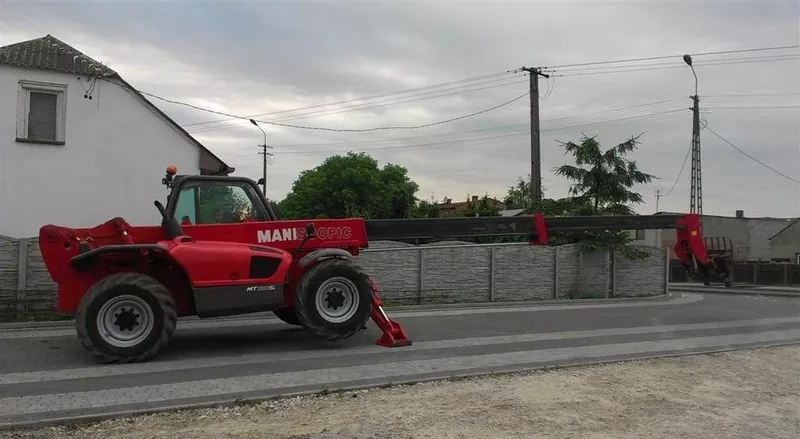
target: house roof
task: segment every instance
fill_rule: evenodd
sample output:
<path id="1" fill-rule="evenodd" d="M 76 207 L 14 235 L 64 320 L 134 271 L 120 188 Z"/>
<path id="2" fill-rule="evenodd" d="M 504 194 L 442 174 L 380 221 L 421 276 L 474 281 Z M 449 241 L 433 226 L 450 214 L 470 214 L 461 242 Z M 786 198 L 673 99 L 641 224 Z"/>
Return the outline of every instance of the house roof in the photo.
<path id="1" fill-rule="evenodd" d="M 49 70 L 65 73 L 72 73 L 87 76 L 120 77 L 115 71 L 49 34 L 44 37 L 20 42 L 0 47 L 0 64 L 14 65 L 19 67 Z"/>
<path id="2" fill-rule="evenodd" d="M 16 43 L 0 47 L 0 65 L 4 64 L 19 67 L 90 76 L 113 80 L 122 84 L 126 90 L 132 93 L 147 106 L 172 126 L 191 143 L 207 153 L 220 163 L 220 173 L 230 173 L 234 170 L 190 134 L 149 100 L 140 92 L 128 83 L 115 71 L 49 34 L 43 37 Z"/>
<path id="3" fill-rule="evenodd" d="M 505 209 L 499 211 L 499 215 L 501 216 L 510 217 L 517 216 L 524 213 L 526 209 Z"/>
<path id="4" fill-rule="evenodd" d="M 776 233 L 776 234 L 769 238 L 770 241 L 775 238 L 787 231 L 800 222 L 800 218 L 797 218 L 789 223 L 788 225 Z"/>

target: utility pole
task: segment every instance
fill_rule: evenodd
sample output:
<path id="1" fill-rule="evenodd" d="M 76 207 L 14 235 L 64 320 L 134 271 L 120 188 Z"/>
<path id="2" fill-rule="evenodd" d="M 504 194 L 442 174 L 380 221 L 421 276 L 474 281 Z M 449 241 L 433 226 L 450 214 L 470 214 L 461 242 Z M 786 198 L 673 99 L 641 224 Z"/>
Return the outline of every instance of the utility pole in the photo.
<path id="1" fill-rule="evenodd" d="M 655 192 L 656 204 L 656 213 L 660 212 L 659 211 L 659 203 L 660 199 L 662 196 L 660 189 L 657 189 Z"/>
<path id="2" fill-rule="evenodd" d="M 530 106 L 531 140 L 531 180 L 530 184 L 531 196 L 531 200 L 535 204 L 542 200 L 540 145 L 539 95 L 538 77 L 542 76 L 549 79 L 549 75 L 541 72 L 540 68 L 534 68 L 522 67 L 522 70 L 529 72 L 530 88 Z"/>
<path id="3" fill-rule="evenodd" d="M 690 197 L 690 214 L 698 214 L 700 222 L 700 230 L 702 234 L 702 218 L 703 212 L 702 191 L 701 156 L 700 133 L 700 117 L 699 106 L 698 83 L 697 76 L 692 64 L 692 60 L 691 56 L 687 54 L 682 58 L 691 69 L 695 79 L 695 93 L 691 97 L 693 101 L 693 105 L 692 110 L 693 114 L 692 133 L 692 151 Z"/>
<path id="4" fill-rule="evenodd" d="M 263 134 L 264 138 L 264 143 L 258 146 L 263 150 L 258 154 L 263 155 L 263 186 L 262 191 L 265 198 L 267 198 L 266 192 L 267 184 L 267 167 L 269 158 L 274 155 L 266 150 L 273 148 L 267 145 L 267 137 L 266 133 L 258 124 L 254 119 L 250 119 L 250 122 L 261 130 Z"/>

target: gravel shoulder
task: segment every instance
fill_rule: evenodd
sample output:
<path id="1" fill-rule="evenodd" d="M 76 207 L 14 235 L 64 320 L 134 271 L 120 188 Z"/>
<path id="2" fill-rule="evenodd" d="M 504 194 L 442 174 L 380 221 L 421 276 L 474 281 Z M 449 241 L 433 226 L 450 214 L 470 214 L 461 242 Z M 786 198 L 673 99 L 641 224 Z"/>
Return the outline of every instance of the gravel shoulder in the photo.
<path id="1" fill-rule="evenodd" d="M 100 439 L 223 438 L 330 439 L 480 438 L 676 438 L 680 437 L 774 439 L 800 437 L 800 345 L 729 352 L 718 354 L 630 362 L 451 381 L 442 381 L 364 391 L 335 393 L 317 397 L 301 397 L 228 408 L 193 410 L 114 420 L 72 428 L 59 428 L 0 433 L 0 438 L 39 439 L 64 438 Z"/>

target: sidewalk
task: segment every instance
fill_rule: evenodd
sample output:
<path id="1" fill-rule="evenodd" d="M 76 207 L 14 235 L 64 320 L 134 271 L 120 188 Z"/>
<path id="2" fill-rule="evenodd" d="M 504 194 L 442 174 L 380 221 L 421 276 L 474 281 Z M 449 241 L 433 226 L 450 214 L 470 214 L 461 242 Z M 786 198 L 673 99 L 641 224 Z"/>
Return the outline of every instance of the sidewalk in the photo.
<path id="1" fill-rule="evenodd" d="M 800 287 L 777 285 L 758 285 L 742 283 L 740 284 L 733 284 L 732 288 L 727 288 L 722 285 L 714 284 L 706 286 L 701 283 L 678 282 L 669 284 L 669 290 L 673 292 L 721 293 L 732 294 L 758 295 L 773 296 L 800 297 Z"/>

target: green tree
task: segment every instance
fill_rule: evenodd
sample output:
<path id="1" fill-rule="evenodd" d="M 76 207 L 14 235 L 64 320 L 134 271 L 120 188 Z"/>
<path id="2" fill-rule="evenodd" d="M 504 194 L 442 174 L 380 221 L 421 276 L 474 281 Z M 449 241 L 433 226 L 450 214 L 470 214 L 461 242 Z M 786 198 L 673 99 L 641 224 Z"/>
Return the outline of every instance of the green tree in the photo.
<path id="1" fill-rule="evenodd" d="M 566 164 L 554 169 L 555 173 L 572 181 L 568 197 L 556 199 L 543 197 L 538 203 L 533 203 L 530 196 L 530 174 L 526 178 L 518 177 L 516 184 L 509 187 L 505 200 L 516 208 L 525 209 L 526 213 L 541 213 L 547 217 L 570 216 L 619 215 L 635 215 L 632 205 L 642 203 L 642 196 L 631 189 L 636 185 L 650 182 L 655 177 L 641 171 L 635 161 L 627 159 L 627 155 L 636 149 L 638 143 L 638 135 L 604 152 L 594 137 L 583 136 L 578 143 L 571 142 L 561 143 L 565 149 L 565 153 L 573 156 L 575 165 Z M 560 245 L 570 243 L 581 243 L 584 249 L 592 251 L 616 249 L 626 257 L 634 259 L 645 256 L 645 252 L 640 251 L 630 246 L 633 239 L 626 231 L 607 231 L 605 232 L 585 232 L 549 233 L 548 239 L 549 245 Z M 524 237 L 513 237 L 502 241 L 521 241 Z"/>
<path id="2" fill-rule="evenodd" d="M 238 195 L 232 187 L 224 185 L 200 185 L 198 195 L 200 202 L 198 207 L 199 213 L 198 224 L 208 224 L 216 222 L 215 211 L 220 211 L 222 214 L 222 220 L 226 223 L 234 223 L 240 221 L 250 214 L 250 210 L 251 204 L 249 200 Z"/>
<path id="3" fill-rule="evenodd" d="M 588 137 L 584 135 L 578 143 L 570 142 L 562 143 L 566 154 L 571 154 L 575 161 L 574 165 L 565 164 L 554 169 L 555 173 L 572 181 L 570 189 L 571 201 L 561 205 L 566 214 L 582 216 L 603 215 L 636 215 L 631 204 L 640 204 L 643 200 L 641 194 L 633 190 L 634 186 L 651 182 L 655 176 L 641 171 L 635 160 L 629 160 L 626 156 L 637 148 L 639 136 L 633 137 L 603 152 L 595 137 Z M 634 259 L 643 257 L 647 254 L 630 246 L 633 239 L 627 231 L 607 231 L 603 232 L 570 232 L 556 237 L 559 242 L 581 242 L 586 250 L 619 250 L 624 256 Z"/>
<path id="4" fill-rule="evenodd" d="M 532 207 L 530 192 L 530 187 L 531 175 L 529 172 L 527 179 L 520 177 L 517 178 L 517 182 L 513 185 L 509 187 L 506 195 L 504 199 L 505 203 L 515 209 L 521 209 L 530 210 Z"/>
<path id="5" fill-rule="evenodd" d="M 281 210 L 280 203 L 273 200 L 268 200 L 268 203 L 271 208 L 277 217 L 278 219 L 283 218 Z"/>
<path id="6" fill-rule="evenodd" d="M 494 204 L 489 201 L 488 195 L 485 195 L 476 202 L 473 202 L 468 196 L 467 201 L 467 206 L 460 216 L 473 217 L 478 216 L 482 217 L 489 216 L 498 216 L 500 209 Z"/>
<path id="7" fill-rule="evenodd" d="M 290 192 L 280 204 L 279 208 L 283 218 L 328 218 L 361 217 L 368 219 L 387 218 L 405 218 L 414 215 L 417 200 L 414 194 L 418 191 L 418 185 L 408 177 L 407 169 L 399 165 L 391 164 L 380 167 L 375 159 L 363 153 L 350 153 L 346 155 L 335 155 L 328 158 L 320 165 L 312 169 L 303 171 L 294 183 Z"/>
<path id="8" fill-rule="evenodd" d="M 424 200 L 419 200 L 414 206 L 411 211 L 410 218 L 436 218 L 440 217 L 440 212 L 438 207 L 435 203 Z"/>

